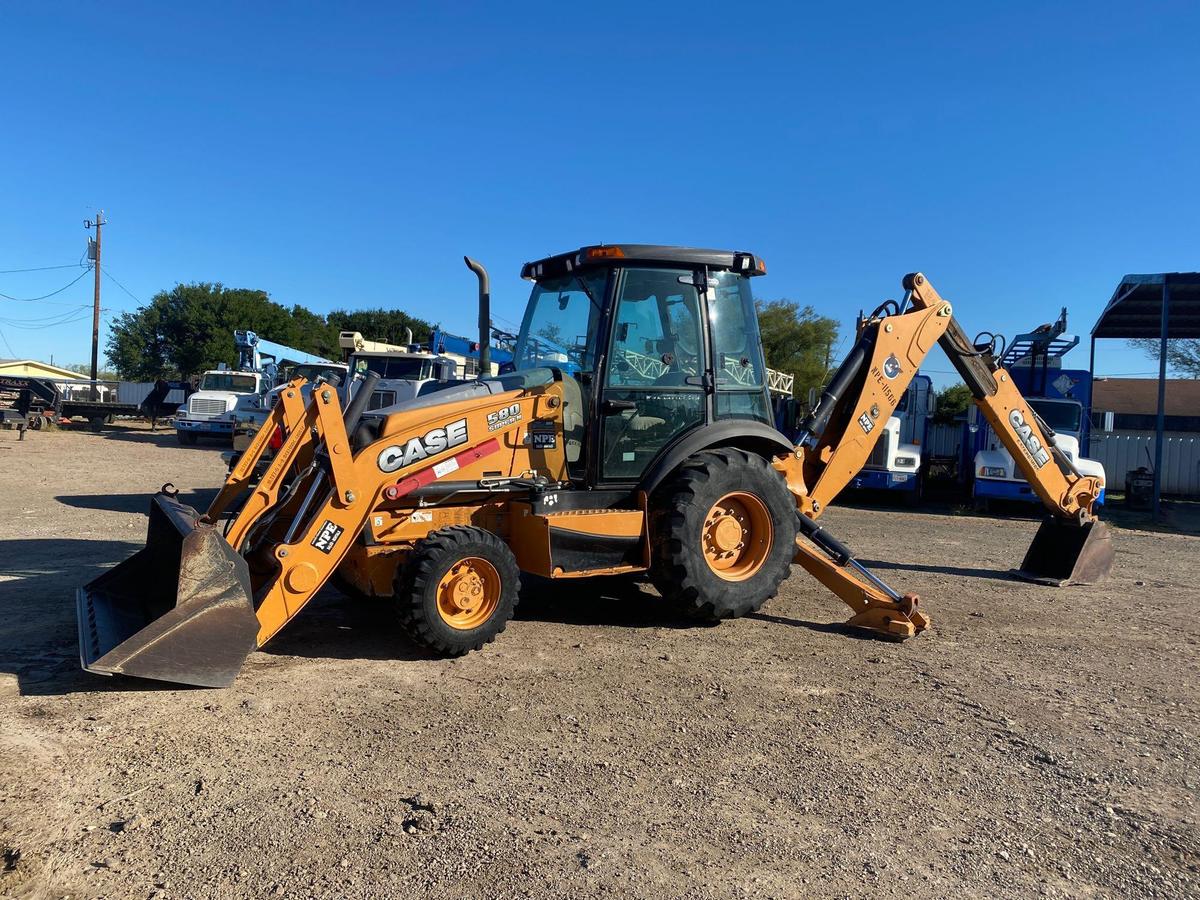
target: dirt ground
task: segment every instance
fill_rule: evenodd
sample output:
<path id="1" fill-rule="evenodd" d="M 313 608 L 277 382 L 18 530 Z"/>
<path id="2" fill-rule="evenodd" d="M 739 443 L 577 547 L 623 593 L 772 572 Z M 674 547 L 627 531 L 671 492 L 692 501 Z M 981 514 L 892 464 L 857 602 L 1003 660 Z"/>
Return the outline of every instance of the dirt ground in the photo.
<path id="1" fill-rule="evenodd" d="M 246 666 L 230 690 L 187 690 L 89 675 L 78 670 L 73 590 L 142 545 L 148 494 L 170 480 L 187 496 L 216 487 L 224 471 L 215 447 L 179 448 L 172 434 L 122 427 L 103 433 L 0 434 L 0 897 L 648 897 L 950 896 L 1195 897 L 1200 890 L 1198 636 L 1200 537 L 1115 528 L 1116 567 L 1103 585 L 1053 590 L 1009 579 L 1035 529 L 1034 520 L 846 507 L 829 510 L 827 525 L 896 586 L 921 593 L 935 628 L 904 645 L 859 638 L 838 627 L 849 612 L 798 568 L 763 613 L 713 628 L 680 627 L 638 585 L 565 585 L 554 597 L 527 606 L 494 645 L 456 661 L 429 659 L 397 633 L 385 608 L 363 607 L 328 589 Z"/>

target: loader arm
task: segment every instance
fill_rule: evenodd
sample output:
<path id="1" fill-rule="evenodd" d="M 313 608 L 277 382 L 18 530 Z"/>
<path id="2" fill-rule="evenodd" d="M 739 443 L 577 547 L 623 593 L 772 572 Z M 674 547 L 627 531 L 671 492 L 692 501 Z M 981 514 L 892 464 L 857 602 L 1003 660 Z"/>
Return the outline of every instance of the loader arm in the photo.
<path id="1" fill-rule="evenodd" d="M 887 422 L 934 343 L 938 342 L 970 389 L 973 398 L 1050 513 L 1016 574 L 1050 583 L 1091 582 L 1105 575 L 1113 560 L 1106 530 L 1095 521 L 1093 508 L 1101 486 L 1098 478 L 1081 475 L 1052 440 L 1052 433 L 1029 406 L 1006 371 L 998 365 L 989 350 L 975 350 L 955 318 L 951 307 L 918 272 L 904 277 L 905 298 L 889 315 L 890 300 L 859 322 L 857 341 L 827 386 L 818 405 L 802 424 L 793 455 L 775 462 L 796 498 L 802 520 L 795 560 L 856 611 L 849 624 L 897 638 L 909 637 L 929 626 L 914 594 L 900 594 L 855 560 L 850 550 L 815 521 L 867 462 Z"/>

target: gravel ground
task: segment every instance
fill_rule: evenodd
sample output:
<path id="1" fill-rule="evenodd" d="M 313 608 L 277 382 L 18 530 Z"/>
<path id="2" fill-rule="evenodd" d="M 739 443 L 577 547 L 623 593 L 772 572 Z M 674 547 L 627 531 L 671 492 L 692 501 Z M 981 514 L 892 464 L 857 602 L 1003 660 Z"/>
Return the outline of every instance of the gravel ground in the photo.
<path id="1" fill-rule="evenodd" d="M 575 584 L 528 605 L 494 646 L 453 662 L 427 658 L 398 634 L 385 609 L 357 605 L 328 590 L 247 664 L 230 690 L 179 690 L 88 675 L 77 670 L 73 589 L 142 545 L 148 494 L 168 480 L 188 492 L 215 488 L 224 473 L 215 447 L 180 448 L 171 435 L 121 427 L 101 434 L 0 432 L 0 895 L 8 897 L 647 897 L 948 896 L 1195 897 L 1200 889 L 1197 803 L 1199 537 L 1117 528 L 1115 569 L 1104 585 L 1057 590 L 1015 582 L 1003 573 L 1022 558 L 1034 521 L 883 509 L 833 508 L 825 523 L 897 586 L 923 595 L 934 630 L 902 645 L 855 637 L 837 627 L 849 612 L 798 568 L 761 614 L 713 628 L 678 627 L 636 583 Z"/>

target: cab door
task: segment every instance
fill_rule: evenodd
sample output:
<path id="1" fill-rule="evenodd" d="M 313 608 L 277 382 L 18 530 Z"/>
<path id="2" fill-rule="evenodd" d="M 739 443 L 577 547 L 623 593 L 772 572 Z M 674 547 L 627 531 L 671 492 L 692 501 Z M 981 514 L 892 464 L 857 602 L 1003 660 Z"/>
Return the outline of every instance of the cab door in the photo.
<path id="1" fill-rule="evenodd" d="M 706 422 L 710 382 L 706 331 L 695 274 L 691 269 L 622 268 L 610 322 L 608 352 L 599 404 L 600 422 L 598 473 L 602 482 L 636 482 L 667 444 L 682 433 Z"/>

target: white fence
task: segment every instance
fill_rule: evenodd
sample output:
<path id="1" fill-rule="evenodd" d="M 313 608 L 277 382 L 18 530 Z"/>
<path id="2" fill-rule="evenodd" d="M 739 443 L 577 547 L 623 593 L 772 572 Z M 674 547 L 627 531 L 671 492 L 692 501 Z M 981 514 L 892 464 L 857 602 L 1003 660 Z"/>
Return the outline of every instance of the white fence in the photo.
<path id="1" fill-rule="evenodd" d="M 1104 464 L 1107 484 L 1117 490 L 1123 490 L 1126 472 L 1141 467 L 1153 469 L 1155 441 L 1153 432 L 1133 431 L 1100 432 L 1092 430 L 1088 456 Z M 1200 433 L 1167 433 L 1164 437 L 1162 468 L 1162 489 L 1163 493 L 1187 496 L 1200 496 Z"/>

